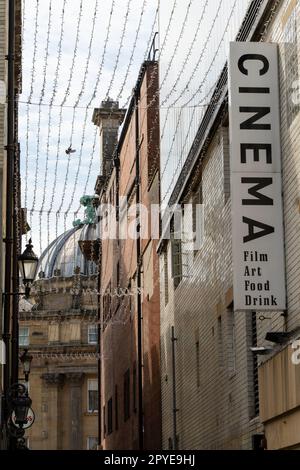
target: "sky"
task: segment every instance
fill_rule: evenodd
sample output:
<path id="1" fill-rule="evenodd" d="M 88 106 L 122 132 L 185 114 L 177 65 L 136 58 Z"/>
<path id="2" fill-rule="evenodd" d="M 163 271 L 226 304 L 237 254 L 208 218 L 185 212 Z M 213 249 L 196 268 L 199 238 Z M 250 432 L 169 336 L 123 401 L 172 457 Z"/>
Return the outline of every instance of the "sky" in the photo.
<path id="1" fill-rule="evenodd" d="M 213 91 L 228 57 L 229 43 L 235 39 L 250 2 L 249 0 L 177 0 L 172 16 L 173 0 L 160 1 L 160 21 L 159 25 L 161 54 L 160 59 L 160 98 L 161 110 L 160 115 L 161 137 L 161 184 L 162 206 L 168 203 L 176 182 L 186 159 L 210 100 Z M 164 45 L 164 38 L 166 30 L 168 30 L 167 40 Z"/>
<path id="2" fill-rule="evenodd" d="M 226 61 L 230 41 L 235 38 L 250 0 L 23 0 L 23 79 L 19 110 L 19 122 L 21 150 L 22 203 L 28 210 L 28 217 L 36 250 L 39 254 L 59 234 L 72 227 L 73 220 L 82 217 L 82 211 L 78 213 L 80 197 L 85 194 L 93 195 L 95 182 L 100 170 L 99 134 L 91 119 L 94 107 L 99 107 L 102 100 L 108 97 L 119 100 L 121 107 L 127 107 L 140 67 L 147 54 L 154 32 L 159 31 L 161 152 L 162 184 L 162 203 L 167 203 L 207 107 L 214 86 Z M 77 151 L 68 156 L 64 151 L 70 146 Z M 158 4 L 160 13 L 156 18 Z"/>
<path id="3" fill-rule="evenodd" d="M 121 106 L 127 105 L 152 34 L 157 4 L 156 0 L 23 0 L 23 54 L 22 58 L 23 72 L 19 111 L 19 138 L 21 146 L 22 204 L 27 207 L 29 222 L 36 252 L 40 254 L 54 238 L 65 230 L 71 228 L 74 218 L 79 218 L 83 213 L 73 214 L 78 210 L 80 197 L 85 194 L 93 195 L 96 178 L 100 171 L 99 135 L 95 134 L 97 129 L 91 121 L 94 107 L 99 107 L 102 100 L 108 97 L 119 100 Z M 64 151 L 70 146 L 77 151 L 69 156 Z"/>

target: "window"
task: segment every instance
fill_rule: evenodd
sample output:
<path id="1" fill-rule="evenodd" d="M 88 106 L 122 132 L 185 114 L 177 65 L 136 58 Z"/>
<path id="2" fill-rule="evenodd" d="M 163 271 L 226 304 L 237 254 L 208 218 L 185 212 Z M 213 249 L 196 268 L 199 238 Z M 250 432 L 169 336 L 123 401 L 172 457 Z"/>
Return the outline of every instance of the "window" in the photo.
<path id="1" fill-rule="evenodd" d="M 89 379 L 88 382 L 88 412 L 90 413 L 97 412 L 98 410 L 98 383 L 97 379 Z"/>
<path id="2" fill-rule="evenodd" d="M 69 342 L 68 340 L 70 340 L 70 342 L 79 342 L 80 344 L 81 338 L 81 327 L 80 323 L 76 321 L 77 322 L 70 322 L 70 323 L 66 328 L 66 342 Z M 69 333 L 68 331 L 69 328 Z M 68 337 L 69 334 L 69 339 Z"/>
<path id="3" fill-rule="evenodd" d="M 97 437 L 93 437 L 89 436 L 87 439 L 87 450 L 97 450 L 98 441 Z"/>
<path id="4" fill-rule="evenodd" d="M 230 183 L 230 154 L 229 147 L 230 149 L 229 138 L 229 129 L 228 124 L 227 124 L 222 127 L 222 131 L 223 153 L 223 176 L 224 198 L 224 203 L 226 204 L 230 197 L 230 190 L 231 192 Z"/>
<path id="5" fill-rule="evenodd" d="M 110 400 L 108 402 L 107 408 L 108 416 L 107 427 L 107 431 L 108 435 L 112 434 L 113 430 L 113 400 L 111 397 Z"/>
<path id="6" fill-rule="evenodd" d="M 20 327 L 19 330 L 19 346 L 28 346 L 29 344 L 29 327 Z"/>
<path id="7" fill-rule="evenodd" d="M 103 296 L 103 325 L 104 323 L 103 329 L 105 329 L 109 320 L 111 316 L 111 302 L 112 298 L 111 293 L 111 282 L 109 282 L 109 283 L 106 290 L 104 295 Z"/>
<path id="8" fill-rule="evenodd" d="M 172 237 L 171 241 L 172 251 L 172 275 L 174 283 L 174 288 L 176 289 L 179 285 L 182 279 L 182 250 L 181 241 L 179 238 L 178 240 Z"/>
<path id="9" fill-rule="evenodd" d="M 130 370 L 128 369 L 124 375 L 124 420 L 125 422 L 129 419 L 130 415 Z"/>
<path id="10" fill-rule="evenodd" d="M 98 325 L 89 325 L 88 328 L 88 344 L 97 344 L 98 342 Z"/>
<path id="11" fill-rule="evenodd" d="M 202 182 L 200 182 L 198 186 L 195 190 L 193 194 L 192 201 L 192 227 L 194 239 L 194 255 L 196 255 L 200 248 L 203 242 L 203 207 L 202 186 Z"/>
<path id="12" fill-rule="evenodd" d="M 172 276 L 174 284 L 174 289 L 176 289 L 181 282 L 183 276 L 182 263 L 182 218 L 183 214 L 181 210 L 181 213 L 177 212 L 173 217 L 171 221 L 170 231 L 171 233 L 171 247 L 172 269 Z M 180 214 L 180 221 L 177 219 Z"/>
<path id="13" fill-rule="evenodd" d="M 166 247 L 166 251 L 164 253 L 164 285 L 165 303 L 165 305 L 166 307 L 169 302 L 169 295 L 168 274 L 169 276 L 168 269 L 168 251 Z"/>
<path id="14" fill-rule="evenodd" d="M 115 389 L 115 427 L 116 431 L 118 430 L 119 426 L 118 408 L 118 387 L 116 384 Z"/>

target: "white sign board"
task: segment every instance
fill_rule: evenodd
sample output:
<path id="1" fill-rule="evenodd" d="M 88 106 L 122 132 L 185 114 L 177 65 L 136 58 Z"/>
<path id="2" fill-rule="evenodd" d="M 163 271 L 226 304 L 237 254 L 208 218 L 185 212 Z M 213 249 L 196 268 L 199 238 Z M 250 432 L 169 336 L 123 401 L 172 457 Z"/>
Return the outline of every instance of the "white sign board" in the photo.
<path id="1" fill-rule="evenodd" d="M 281 153 L 279 113 L 278 54 L 277 45 L 265 43 L 234 42 L 230 44 L 229 74 L 229 101 L 232 207 L 233 266 L 234 288 L 234 310 L 283 311 L 286 307 L 283 226 L 282 190 L 281 177 Z"/>

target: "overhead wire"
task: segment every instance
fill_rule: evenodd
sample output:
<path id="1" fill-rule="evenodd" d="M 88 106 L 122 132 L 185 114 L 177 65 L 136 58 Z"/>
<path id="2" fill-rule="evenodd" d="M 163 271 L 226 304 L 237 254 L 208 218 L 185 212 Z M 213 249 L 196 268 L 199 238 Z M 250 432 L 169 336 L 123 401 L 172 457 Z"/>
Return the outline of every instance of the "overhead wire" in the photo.
<path id="1" fill-rule="evenodd" d="M 82 81 L 80 90 L 73 108 L 71 129 L 71 133 L 69 141 L 69 148 L 72 149 L 72 144 L 75 128 L 75 119 L 77 107 L 82 97 L 85 90 L 86 83 L 86 79 L 88 72 L 90 63 L 92 47 L 94 38 L 95 27 L 98 9 L 98 0 L 96 0 L 94 9 L 93 13 L 91 33 L 88 48 L 88 52 L 85 64 L 85 67 Z M 63 185 L 61 201 L 57 211 L 58 219 L 64 203 L 69 175 L 70 166 L 71 160 L 71 151 L 68 155 L 66 172 L 64 181 Z M 82 157 L 83 141 L 85 133 L 85 129 L 87 120 L 87 109 L 84 117 L 82 137 L 80 147 L 80 156 L 79 154 L 80 164 Z M 79 163 L 75 179 L 74 187 L 77 183 L 80 167 Z M 55 189 L 57 182 L 57 177 L 55 180 Z M 69 209 L 65 212 L 69 213 Z M 74 197 L 75 192 L 74 190 L 73 195 Z M 73 203 L 73 196 L 71 199 Z"/>
<path id="2" fill-rule="evenodd" d="M 30 125 L 30 121 L 29 104 L 32 99 L 36 72 L 35 67 L 36 63 L 37 43 L 38 27 L 39 5 L 39 0 L 36 0 L 35 15 L 34 25 L 33 42 L 33 54 L 31 71 L 30 76 L 30 89 L 29 94 L 27 100 L 28 103 L 26 109 L 26 140 L 25 163 L 25 207 L 27 207 L 28 195 L 28 188 L 29 166 L 29 141 Z"/>
<path id="3" fill-rule="evenodd" d="M 239 0 L 235 0 L 231 9 L 222 35 L 211 62 L 208 70 L 204 76 L 205 80 L 208 75 L 209 71 L 211 67 L 219 53 L 222 43 L 224 42 L 225 36 L 229 27 L 230 21 Z M 179 160 L 178 164 L 171 178 L 170 184 L 161 201 L 162 205 L 166 200 L 169 195 L 169 192 L 175 179 L 178 174 L 179 168 L 183 161 Z M 212 24 L 215 24 L 217 17 L 220 12 L 220 8 L 222 1 L 221 0 L 215 17 Z M 164 171 L 166 170 L 168 162 L 171 157 L 171 150 L 170 150 L 164 167 Z M 180 116 L 176 124 L 176 128 L 178 127 L 178 123 L 180 119 Z M 189 126 L 190 126 L 193 118 L 193 115 L 190 121 Z M 173 135 L 172 142 L 174 141 L 174 137 L 176 130 Z M 192 95 L 195 97 L 197 93 L 196 92 Z M 192 99 L 190 98 L 187 103 Z M 186 135 L 188 136 L 188 132 Z"/>
<path id="4" fill-rule="evenodd" d="M 134 54 L 136 49 L 141 27 L 146 5 L 148 0 L 144 0 L 142 6 L 139 20 L 129 60 L 123 80 L 116 98 L 117 103 L 121 97 L 126 84 L 133 61 Z M 113 71 L 111 80 L 107 91 L 106 96 L 104 101 L 108 99 L 110 94 L 110 90 L 115 76 L 119 61 L 120 55 L 123 45 L 129 15 L 131 0 L 127 3 L 127 11 L 125 16 L 125 20 L 120 40 L 118 52 Z M 97 128 L 94 133 L 93 145 L 92 150 L 90 157 L 90 162 L 86 182 L 84 188 L 84 195 L 86 190 L 90 176 L 92 160 L 94 155 L 96 145 L 97 133 L 98 135 Z M 111 118 L 114 108 L 112 108 L 108 116 L 108 120 Z M 104 153 L 107 148 L 107 141 L 104 144 Z M 101 129 L 99 137 L 101 137 L 102 129 Z M 156 13 L 157 16 L 157 10 Z"/>

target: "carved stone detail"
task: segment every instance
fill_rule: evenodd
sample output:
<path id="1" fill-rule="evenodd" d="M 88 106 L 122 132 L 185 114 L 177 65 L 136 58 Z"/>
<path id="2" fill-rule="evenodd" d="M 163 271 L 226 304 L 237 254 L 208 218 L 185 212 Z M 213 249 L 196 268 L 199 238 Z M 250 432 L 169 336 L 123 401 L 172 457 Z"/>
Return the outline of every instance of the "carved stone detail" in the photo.
<path id="1" fill-rule="evenodd" d="M 72 384 L 73 386 L 76 385 L 80 386 L 82 384 L 84 376 L 84 373 L 76 372 L 65 373 L 66 379 L 66 380 Z"/>
<path id="2" fill-rule="evenodd" d="M 60 373 L 46 373 L 42 375 L 42 379 L 45 380 L 46 384 L 49 385 L 63 385 L 64 379 L 64 375 Z"/>

